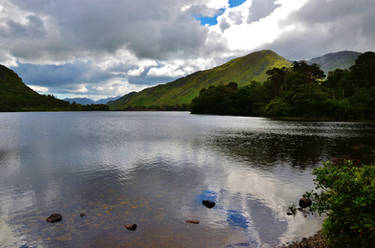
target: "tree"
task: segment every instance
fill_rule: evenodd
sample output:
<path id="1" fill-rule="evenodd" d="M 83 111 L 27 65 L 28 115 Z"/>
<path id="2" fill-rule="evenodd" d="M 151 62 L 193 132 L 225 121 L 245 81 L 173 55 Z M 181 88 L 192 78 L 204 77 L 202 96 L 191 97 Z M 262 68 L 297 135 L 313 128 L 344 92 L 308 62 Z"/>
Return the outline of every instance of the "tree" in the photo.
<path id="1" fill-rule="evenodd" d="M 346 97 L 346 96 L 350 96 L 354 94 L 354 89 L 353 85 L 349 79 L 350 74 L 349 70 L 336 69 L 335 71 L 329 72 L 328 78 L 327 79 L 324 83 L 324 85 L 332 91 L 334 100 L 337 96 L 338 97 L 342 99 Z"/>
<path id="2" fill-rule="evenodd" d="M 273 96 L 274 97 L 280 96 L 285 89 L 285 81 L 288 71 L 289 70 L 285 67 L 281 68 L 274 68 L 270 70 L 269 70 L 265 73 L 269 76 L 267 84 L 272 88 Z"/>
<path id="3" fill-rule="evenodd" d="M 362 87 L 369 88 L 375 85 L 375 53 L 373 52 L 368 52 L 361 54 L 357 59 L 355 63 L 350 69 L 350 78 L 357 87 Z"/>
<path id="4" fill-rule="evenodd" d="M 308 65 L 305 61 L 298 61 L 300 62 L 295 61 L 293 64 L 292 71 L 300 76 L 304 79 L 304 83 L 314 83 L 325 78 L 325 73 L 321 70 L 319 65 L 317 64 Z"/>

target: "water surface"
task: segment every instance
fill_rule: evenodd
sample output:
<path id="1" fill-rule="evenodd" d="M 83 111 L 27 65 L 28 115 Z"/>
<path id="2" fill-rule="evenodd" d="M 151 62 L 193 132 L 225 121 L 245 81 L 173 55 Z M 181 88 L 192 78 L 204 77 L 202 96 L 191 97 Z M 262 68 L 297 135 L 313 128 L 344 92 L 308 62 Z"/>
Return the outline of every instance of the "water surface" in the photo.
<path id="1" fill-rule="evenodd" d="M 296 201 L 302 193 L 313 187 L 312 169 L 328 159 L 341 156 L 366 159 L 375 145 L 375 128 L 374 124 L 358 123 L 287 122 L 258 118 L 207 116 L 197 116 L 182 112 L 83 112 L 79 113 L 0 113 L 0 247 L 273 247 L 285 242 L 315 233 L 320 227 L 321 218 L 297 216 L 291 217 L 286 215 L 287 206 Z M 55 224 L 46 223 L 45 218 L 55 212 L 63 214 L 63 221 Z M 208 209 L 200 204 L 203 199 L 213 200 L 218 203 L 214 209 Z M 137 223 L 137 232 L 128 232 L 123 225 Z M 186 219 L 200 219 L 200 225 L 185 224 Z M 83 212 L 87 215 L 83 219 L 78 215 Z"/>

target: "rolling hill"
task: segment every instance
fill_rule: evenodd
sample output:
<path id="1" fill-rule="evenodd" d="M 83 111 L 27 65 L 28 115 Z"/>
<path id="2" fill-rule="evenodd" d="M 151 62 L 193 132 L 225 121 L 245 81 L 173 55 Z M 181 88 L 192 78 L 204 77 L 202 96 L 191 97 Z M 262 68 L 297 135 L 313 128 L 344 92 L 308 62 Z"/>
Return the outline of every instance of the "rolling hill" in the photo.
<path id="1" fill-rule="evenodd" d="M 332 71 L 336 69 L 348 69 L 353 65 L 354 65 L 356 60 L 361 53 L 350 51 L 340 51 L 342 52 L 331 53 L 306 61 L 309 64 L 317 63 L 325 73 L 327 75 L 329 71 Z"/>
<path id="2" fill-rule="evenodd" d="M 129 99 L 137 94 L 137 92 L 132 92 L 130 93 L 129 93 L 116 100 L 108 102 L 107 105 L 109 105 L 111 109 L 120 109 L 124 107 L 127 103 Z"/>
<path id="3" fill-rule="evenodd" d="M 52 96 L 48 96 L 40 95 L 24 84 L 21 78 L 13 71 L 2 65 L 0 65 L 0 111 L 39 111 L 66 110 L 71 110 L 71 105 L 64 101 L 56 99 Z"/>
<path id="4" fill-rule="evenodd" d="M 103 111 L 108 110 L 108 105 L 95 105 L 85 106 L 78 104 L 71 104 L 65 101 L 58 99 L 51 95 L 41 95 L 34 91 L 23 83 L 22 79 L 13 71 L 2 65 L 0 65 L 0 112 L 32 111 Z"/>
<path id="5" fill-rule="evenodd" d="M 290 66 L 290 62 L 274 52 L 269 50 L 260 51 L 252 53 L 246 56 L 234 59 L 224 64 L 209 70 L 197 72 L 169 83 L 163 84 L 148 88 L 138 93 L 133 93 L 117 100 L 108 103 L 111 110 L 117 110 L 132 107 L 138 107 L 143 106 L 147 107 L 156 106 L 177 105 L 188 104 L 198 95 L 201 89 L 206 88 L 212 85 L 226 84 L 232 81 L 236 82 L 240 86 L 244 86 L 254 80 L 263 82 L 266 78 L 266 71 L 275 67 L 279 67 Z"/>

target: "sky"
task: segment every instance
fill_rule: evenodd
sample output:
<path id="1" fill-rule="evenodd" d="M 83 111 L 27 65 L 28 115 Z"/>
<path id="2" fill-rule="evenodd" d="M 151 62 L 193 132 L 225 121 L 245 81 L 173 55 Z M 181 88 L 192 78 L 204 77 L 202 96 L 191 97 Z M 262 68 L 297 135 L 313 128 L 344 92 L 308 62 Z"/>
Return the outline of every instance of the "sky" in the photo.
<path id="1" fill-rule="evenodd" d="M 42 94 L 52 94 L 60 98 L 71 97 L 87 97 L 97 99 L 122 95 L 161 83 L 169 82 L 197 71 L 208 69 L 221 64 L 233 58 L 264 49 L 270 49 L 290 60 L 298 60 L 316 57 L 332 52 L 347 50 L 362 52 L 375 50 L 375 5 L 372 0 L 180 0 L 60 0 L 0 0 L 0 63 L 11 68 L 19 74 L 27 85 Z"/>

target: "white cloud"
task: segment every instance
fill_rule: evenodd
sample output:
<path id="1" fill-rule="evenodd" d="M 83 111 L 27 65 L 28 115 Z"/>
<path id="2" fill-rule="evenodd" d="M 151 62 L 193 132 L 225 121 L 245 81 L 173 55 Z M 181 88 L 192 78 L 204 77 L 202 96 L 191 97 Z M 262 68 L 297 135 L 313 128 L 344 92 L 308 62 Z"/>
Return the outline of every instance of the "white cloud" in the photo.
<path id="1" fill-rule="evenodd" d="M 83 86 L 88 88 L 88 92 L 77 92 L 78 89 L 69 91 L 64 90 L 64 93 L 59 93 L 55 94 L 58 98 L 62 99 L 67 98 L 73 98 L 77 97 L 82 98 L 89 98 L 94 100 L 98 100 L 106 98 L 110 96 L 112 97 L 117 96 L 122 96 L 129 93 L 134 91 L 138 92 L 150 86 L 148 85 L 139 85 L 131 84 L 127 81 L 122 78 L 113 78 L 103 82 L 99 85 L 90 86 L 90 84 L 86 84 Z"/>
<path id="2" fill-rule="evenodd" d="M 152 67 L 147 74 L 148 76 L 153 77 L 171 77 L 169 78 L 184 76 L 187 72 L 183 70 L 180 67 L 173 65 L 168 64 L 161 67 Z"/>
<path id="3" fill-rule="evenodd" d="M 253 50 L 262 45 L 276 40 L 284 31 L 291 28 L 289 26 L 282 27 L 278 24 L 291 14 L 301 8 L 309 0 L 280 0 L 276 2 L 279 6 L 268 16 L 254 22 L 248 23 L 247 20 L 251 13 L 252 1 L 247 1 L 243 4 L 236 7 L 227 9 L 218 19 L 218 24 L 209 28 L 211 33 L 218 33 L 226 40 L 230 50 L 237 51 L 235 50 L 246 51 Z M 225 22 L 226 29 L 222 30 L 221 26 Z"/>
<path id="4" fill-rule="evenodd" d="M 209 0 L 206 4 L 207 7 L 209 8 L 218 9 L 223 8 L 227 8 L 229 5 L 228 0 Z"/>
<path id="5" fill-rule="evenodd" d="M 45 94 L 49 92 L 49 89 L 46 87 L 32 85 L 28 85 L 30 88 L 37 92 L 41 94 Z"/>
<path id="6" fill-rule="evenodd" d="M 140 67 L 136 69 L 129 70 L 127 73 L 127 75 L 132 76 L 134 77 L 139 76 L 145 71 L 145 68 L 141 66 L 142 67 Z"/>

